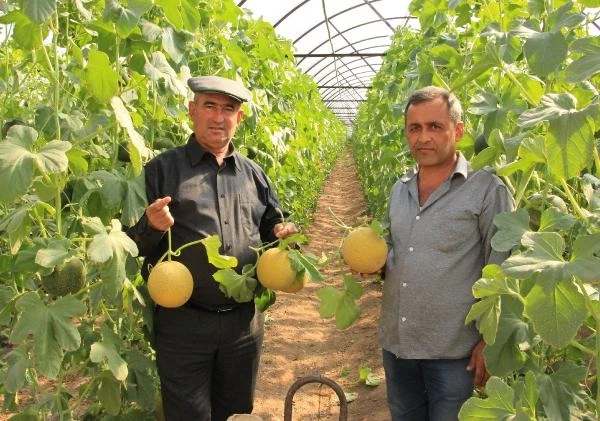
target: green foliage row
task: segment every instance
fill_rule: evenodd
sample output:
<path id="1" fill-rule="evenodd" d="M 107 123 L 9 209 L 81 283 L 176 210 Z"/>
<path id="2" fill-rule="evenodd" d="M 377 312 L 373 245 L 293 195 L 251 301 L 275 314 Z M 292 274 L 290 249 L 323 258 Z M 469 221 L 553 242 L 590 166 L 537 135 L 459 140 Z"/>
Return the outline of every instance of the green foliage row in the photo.
<path id="1" fill-rule="evenodd" d="M 488 266 L 472 290 L 477 300 L 466 320 L 475 321 L 488 345 L 484 353 L 492 377 L 483 396 L 470 399 L 461 410 L 461 419 L 575 420 L 598 419 L 600 400 L 596 367 L 600 353 L 600 304 L 598 297 L 600 278 L 600 49 L 598 1 L 501 0 L 497 2 L 479 1 L 413 0 L 409 11 L 419 18 L 420 31 L 398 30 L 366 102 L 359 111 L 351 142 L 372 214 L 380 218 L 385 214 L 387 195 L 392 185 L 412 162 L 404 140 L 404 109 L 409 95 L 416 89 L 433 83 L 454 91 L 465 108 L 466 135 L 458 146 L 477 168 L 490 165 L 501 176 L 515 196 L 518 208 L 514 213 L 501 215 L 494 221 L 499 229 L 492 247 L 513 253 L 502 266 Z"/>
<path id="2" fill-rule="evenodd" d="M 6 410 L 16 410 L 19 392 L 27 388 L 32 395 L 31 405 L 22 409 L 18 419 L 43 419 L 50 414 L 61 419 L 153 419 L 157 384 L 151 342 L 152 310 L 139 271 L 136 246 L 123 231 L 142 215 L 146 205 L 142 164 L 163 149 L 184 143 L 191 132 L 187 115 L 188 92 L 185 82 L 190 75 L 214 74 L 241 79 L 253 93 L 253 102 L 244 106 L 247 115 L 235 139 L 236 148 L 262 165 L 274 182 L 283 203 L 301 227 L 310 220 L 322 182 L 346 141 L 346 128 L 322 102 L 315 83 L 296 69 L 290 42 L 277 37 L 271 25 L 253 18 L 230 0 L 12 0 L 0 2 L 0 21 L 11 34 L 0 45 L 0 119 L 4 126 L 0 138 L 0 337 L 3 343 L 0 382 Z M 40 278 L 74 255 L 85 262 L 87 283 L 79 293 L 55 298 L 40 288 Z M 65 380 L 74 376 L 87 380 L 78 390 L 65 389 Z M 57 387 L 41 389 L 40 384 L 49 381 Z"/>

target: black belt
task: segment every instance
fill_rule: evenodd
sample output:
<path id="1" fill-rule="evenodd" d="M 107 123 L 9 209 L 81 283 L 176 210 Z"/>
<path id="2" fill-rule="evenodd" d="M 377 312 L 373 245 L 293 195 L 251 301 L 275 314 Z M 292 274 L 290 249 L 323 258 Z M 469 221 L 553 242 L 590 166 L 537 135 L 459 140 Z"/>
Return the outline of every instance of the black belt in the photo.
<path id="1" fill-rule="evenodd" d="M 216 306 L 211 306 L 203 305 L 191 302 L 188 301 L 185 306 L 198 310 L 209 312 L 222 313 L 231 312 L 237 310 L 241 306 L 234 304 L 230 305 Z"/>

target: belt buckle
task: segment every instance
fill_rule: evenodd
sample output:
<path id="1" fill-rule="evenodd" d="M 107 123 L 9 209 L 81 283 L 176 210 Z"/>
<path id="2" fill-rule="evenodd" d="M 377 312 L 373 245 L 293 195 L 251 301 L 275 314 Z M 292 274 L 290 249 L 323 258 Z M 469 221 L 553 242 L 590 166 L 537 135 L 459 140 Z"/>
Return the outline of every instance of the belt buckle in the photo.
<path id="1" fill-rule="evenodd" d="M 218 313 L 224 313 L 232 311 L 237 307 L 223 307 L 221 308 L 217 308 L 216 311 Z"/>

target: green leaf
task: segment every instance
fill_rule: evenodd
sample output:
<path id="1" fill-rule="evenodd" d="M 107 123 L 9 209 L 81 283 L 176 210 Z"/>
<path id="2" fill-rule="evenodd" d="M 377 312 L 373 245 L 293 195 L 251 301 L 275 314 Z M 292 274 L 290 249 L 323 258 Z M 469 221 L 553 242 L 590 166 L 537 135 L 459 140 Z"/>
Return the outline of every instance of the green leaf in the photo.
<path id="1" fill-rule="evenodd" d="M 158 51 L 152 53 L 150 60 L 147 60 L 144 66 L 144 71 L 150 80 L 156 81 L 165 80 L 165 86 L 172 92 L 183 97 L 187 95 L 187 88 L 179 79 L 174 69 L 170 65 L 162 52 Z"/>
<path id="2" fill-rule="evenodd" d="M 146 147 L 144 139 L 136 130 L 133 124 L 133 122 L 129 113 L 120 97 L 115 96 L 110 99 L 110 103 L 118 123 L 122 127 L 126 130 L 130 141 L 134 146 L 134 148 L 128 148 L 132 165 L 136 176 L 142 173 L 142 161 L 150 156 L 150 150 Z"/>
<path id="3" fill-rule="evenodd" d="M 70 255 L 69 250 L 71 246 L 71 242 L 66 239 L 51 239 L 44 248 L 40 248 L 36 254 L 35 262 L 39 265 L 48 268 L 52 268 L 57 265 L 63 263 Z"/>
<path id="4" fill-rule="evenodd" d="M 323 277 L 317 268 L 316 265 L 318 261 L 315 255 L 306 253 L 305 255 L 296 249 L 289 249 L 288 252 L 288 256 L 290 260 L 292 268 L 298 273 L 301 273 L 305 269 L 309 274 L 312 281 L 319 282 L 323 281 Z"/>
<path id="5" fill-rule="evenodd" d="M 576 400 L 580 393 L 580 383 L 586 376 L 586 368 L 576 365 L 571 361 L 565 361 L 558 370 L 550 374 L 541 373 L 536 376 L 536 384 L 539 391 L 539 396 L 544 408 L 547 418 L 553 420 L 571 420 L 571 410 L 577 407 Z"/>
<path id="6" fill-rule="evenodd" d="M 56 11 L 57 5 L 57 0 L 23 0 L 22 11 L 27 15 L 30 20 L 38 24 L 42 24 Z"/>
<path id="7" fill-rule="evenodd" d="M 513 212 L 504 212 L 499 214 L 494 217 L 494 224 L 497 226 L 498 230 L 492 238 L 491 243 L 494 250 L 501 251 L 509 251 L 514 247 L 520 244 L 523 234 L 529 230 L 529 215 L 525 209 L 518 209 Z"/>
<path id="8" fill-rule="evenodd" d="M 199 241 L 205 246 L 207 252 L 208 258 L 209 263 L 219 269 L 235 268 L 238 264 L 237 258 L 233 256 L 221 255 L 220 251 L 222 244 L 220 239 L 218 235 L 211 235 Z"/>
<path id="9" fill-rule="evenodd" d="M 103 372 L 98 377 L 99 386 L 98 397 L 102 405 L 110 415 L 116 416 L 119 415 L 121 408 L 121 383 L 114 378 L 109 372 Z"/>
<path id="10" fill-rule="evenodd" d="M 26 346 L 20 346 L 15 348 L 6 354 L 5 359 L 8 367 L 7 370 L 6 375 L 3 381 L 3 385 L 7 392 L 12 393 L 17 393 L 25 384 L 27 379 L 26 376 L 27 370 L 33 368 L 33 362 L 29 355 L 28 350 Z"/>
<path id="11" fill-rule="evenodd" d="M 101 103 L 105 103 L 118 93 L 119 88 L 118 83 L 119 77 L 117 73 L 113 68 L 110 62 L 108 55 L 104 52 L 93 49 L 89 51 L 88 60 L 85 73 L 85 81 L 93 96 Z"/>
<path id="12" fill-rule="evenodd" d="M 540 334 L 544 341 L 557 348 L 563 348 L 575 337 L 583 321 L 588 316 L 585 304 L 585 298 L 572 281 L 562 281 L 549 290 L 538 284 L 534 285 L 526 297 L 525 311 L 529 316 L 536 332 Z"/>
<path id="13" fill-rule="evenodd" d="M 20 47 L 27 51 L 36 49 L 42 46 L 43 41 L 47 35 L 48 31 L 45 25 L 40 25 L 35 23 L 27 17 L 24 13 L 19 10 L 15 10 L 3 16 L 0 16 L 0 23 L 14 23 L 14 28 L 12 33 L 12 37 Z M 31 2 L 35 2 L 35 0 L 30 0 Z"/>
<path id="14" fill-rule="evenodd" d="M 482 278 L 477 281 L 473 286 L 473 296 L 479 300 L 473 304 L 465 320 L 466 325 L 472 321 L 476 321 L 476 325 L 485 340 L 486 344 L 490 345 L 494 344 L 498 329 L 500 320 L 501 308 L 501 295 L 508 294 L 518 293 L 518 287 L 515 282 L 505 276 L 498 265 L 488 265 L 483 268 Z"/>
<path id="15" fill-rule="evenodd" d="M 47 174 L 59 173 L 67 171 L 69 162 L 66 153 L 72 146 L 70 142 L 56 140 L 52 140 L 41 147 L 37 154 L 34 154 L 34 158 L 38 161 L 40 170 L 43 170 Z"/>
<path id="16" fill-rule="evenodd" d="M 572 215 L 568 213 L 565 213 L 556 207 L 552 206 L 542 212 L 540 219 L 540 225 L 537 231 L 556 231 L 567 230 L 571 228 L 576 222 L 576 218 Z"/>
<path id="17" fill-rule="evenodd" d="M 9 131 L 5 141 L 0 143 L 0 177 L 3 181 L 0 185 L 0 200 L 9 201 L 25 193 L 32 182 L 34 170 L 34 156 L 31 152 L 30 149 L 37 138 L 38 133 L 32 128 L 24 126 L 14 126 Z"/>
<path id="18" fill-rule="evenodd" d="M 531 35 L 526 41 L 523 48 L 528 64 L 533 73 L 538 76 L 543 77 L 555 71 L 562 62 L 566 59 L 568 51 L 568 46 L 566 41 L 561 32 L 542 32 Z"/>
<path id="19" fill-rule="evenodd" d="M 512 388 L 506 384 L 498 377 L 492 376 L 488 381 L 485 389 L 487 396 L 485 399 L 474 397 L 468 399 L 463 405 L 459 413 L 459 420 L 463 421 L 470 420 L 486 420 L 493 421 L 505 419 L 510 419 L 517 413 L 513 404 L 514 398 L 514 392 Z"/>
<path id="20" fill-rule="evenodd" d="M 177 32 L 171 27 L 167 27 L 162 29 L 161 44 L 163 48 L 175 63 L 179 63 L 185 58 L 186 52 L 185 38 Z M 176 91 L 175 93 L 181 93 Z M 173 89 L 172 87 L 169 88 Z"/>
<path id="21" fill-rule="evenodd" d="M 103 233 L 95 234 L 88 248 L 87 253 L 89 259 L 94 263 L 99 264 L 107 297 L 114 298 L 122 288 L 123 281 L 127 278 L 126 267 L 126 260 L 128 254 L 135 258 L 138 254 L 138 250 L 136 244 L 127 234 L 122 231 L 122 226 L 118 220 L 112 220 L 110 231 L 105 229 Z"/>
<path id="22" fill-rule="evenodd" d="M 121 344 L 120 338 L 104 324 L 102 326 L 102 340 L 92 344 L 90 350 L 90 360 L 93 362 L 98 364 L 108 362 L 108 366 L 115 379 L 123 381 L 128 377 L 128 368 L 126 363 L 118 352 Z"/>
<path id="23" fill-rule="evenodd" d="M 597 36 L 590 38 L 578 39 L 571 43 L 570 48 L 572 52 L 582 54 L 581 57 L 575 60 L 568 65 L 565 72 L 566 74 L 566 81 L 572 83 L 577 83 L 587 80 L 600 71 L 600 41 Z"/>
<path id="24" fill-rule="evenodd" d="M 220 269 L 213 274 L 213 278 L 220 284 L 220 289 L 227 297 L 232 298 L 237 302 L 243 303 L 251 301 L 254 297 L 254 291 L 257 285 L 257 280 L 254 278 L 246 274 L 239 274 L 229 267 L 224 269 Z"/>
<path id="25" fill-rule="evenodd" d="M 156 0 L 155 3 L 162 8 L 168 21 L 178 31 L 184 29 L 191 32 L 195 32 L 200 22 L 200 15 L 198 10 L 190 0 Z"/>
<path id="26" fill-rule="evenodd" d="M 50 378 L 56 378 L 60 371 L 64 351 L 72 351 L 79 348 L 81 339 L 78 331 L 72 323 L 71 318 L 82 315 L 86 310 L 85 304 L 70 295 L 58 299 L 54 304 L 46 305 L 36 293 L 26 293 L 16 302 L 16 307 L 19 312 L 19 316 L 10 336 L 11 343 L 20 343 L 26 340 L 31 333 L 34 343 L 35 366 L 44 375 Z"/>
<path id="27" fill-rule="evenodd" d="M 128 7 L 126 8 L 121 6 L 118 0 L 107 0 L 103 14 L 103 19 L 106 21 L 112 21 L 115 25 L 117 33 L 121 38 L 127 38 L 133 31 L 136 27 L 140 19 L 140 17 L 152 7 L 152 0 L 128 0 L 127 3 Z"/>
<path id="28" fill-rule="evenodd" d="M 123 208 L 120 221 L 126 226 L 132 227 L 143 215 L 147 206 L 147 197 L 145 191 L 145 183 L 143 174 L 141 174 L 134 178 L 126 180 L 124 186 L 125 189 L 122 204 Z"/>
<path id="29" fill-rule="evenodd" d="M 557 282 L 565 278 L 563 271 L 567 263 L 563 259 L 564 242 L 562 238 L 558 233 L 550 232 L 542 232 L 538 233 L 529 231 L 523 234 L 521 242 L 527 249 L 521 253 L 510 256 L 501 266 L 507 274 L 521 279 L 526 278 L 536 273 L 543 273 L 547 280 Z"/>
<path id="30" fill-rule="evenodd" d="M 330 287 L 325 287 L 318 290 L 317 295 L 320 300 L 319 314 L 323 318 L 330 318 L 335 316 L 337 327 L 342 330 L 347 328 L 361 315 L 361 311 L 354 301 L 362 295 L 362 289 L 359 284 L 355 281 L 353 277 L 346 275 L 344 278 L 345 289 L 343 291 Z"/>
<path id="31" fill-rule="evenodd" d="M 523 304 L 518 300 L 510 296 L 502 295 L 500 305 L 501 313 L 496 336 L 494 343 L 486 346 L 484 353 L 487 368 L 492 374 L 502 377 L 522 368 L 527 358 L 525 350 L 532 346 L 532 342 L 529 325 L 523 319 Z"/>

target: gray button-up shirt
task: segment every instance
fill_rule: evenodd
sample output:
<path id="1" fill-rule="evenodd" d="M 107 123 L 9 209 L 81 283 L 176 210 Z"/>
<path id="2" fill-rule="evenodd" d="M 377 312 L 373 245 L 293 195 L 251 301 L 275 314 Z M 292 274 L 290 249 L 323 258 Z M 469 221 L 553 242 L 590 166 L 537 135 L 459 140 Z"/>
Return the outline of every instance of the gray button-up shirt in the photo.
<path id="1" fill-rule="evenodd" d="M 468 356 L 480 337 L 473 323 L 465 326 L 465 318 L 474 302 L 471 287 L 481 276 L 482 268 L 489 263 L 501 263 L 508 255 L 491 249 L 490 241 L 496 230 L 493 221 L 495 214 L 514 209 L 514 200 L 501 180 L 489 170 L 472 171 L 464 157 L 460 153 L 457 164 L 451 176 L 420 207 L 417 180 L 418 169 L 414 168 L 393 185 L 388 205 L 388 221 L 390 225 L 389 252 L 386 268 L 379 333 L 381 345 L 399 358 L 424 359 L 461 358 Z"/>
<path id="2" fill-rule="evenodd" d="M 171 229 L 173 251 L 189 242 L 198 240 L 211 235 L 218 235 L 223 245 L 220 253 L 238 258 L 238 273 L 245 264 L 255 264 L 257 253 L 249 247 L 276 240 L 273 230 L 275 224 L 282 221 L 277 209 L 280 205 L 268 178 L 259 166 L 232 149 L 220 167 L 214 156 L 203 149 L 192 135 L 186 145 L 171 149 L 159 155 L 148 163 L 145 168 L 146 193 L 149 203 L 166 195 L 172 198 L 169 208 L 175 222 Z M 205 247 L 200 244 L 183 249 L 181 255 L 173 258 L 185 264 L 193 275 L 194 289 L 190 302 L 209 308 L 236 303 L 221 292 L 218 283 L 211 277 L 217 268 L 209 264 Z M 149 265 L 153 264 L 167 251 L 167 235 L 149 228 L 145 216 L 127 232 L 134 239 L 142 256 L 146 256 L 143 273 L 147 274 Z"/>

